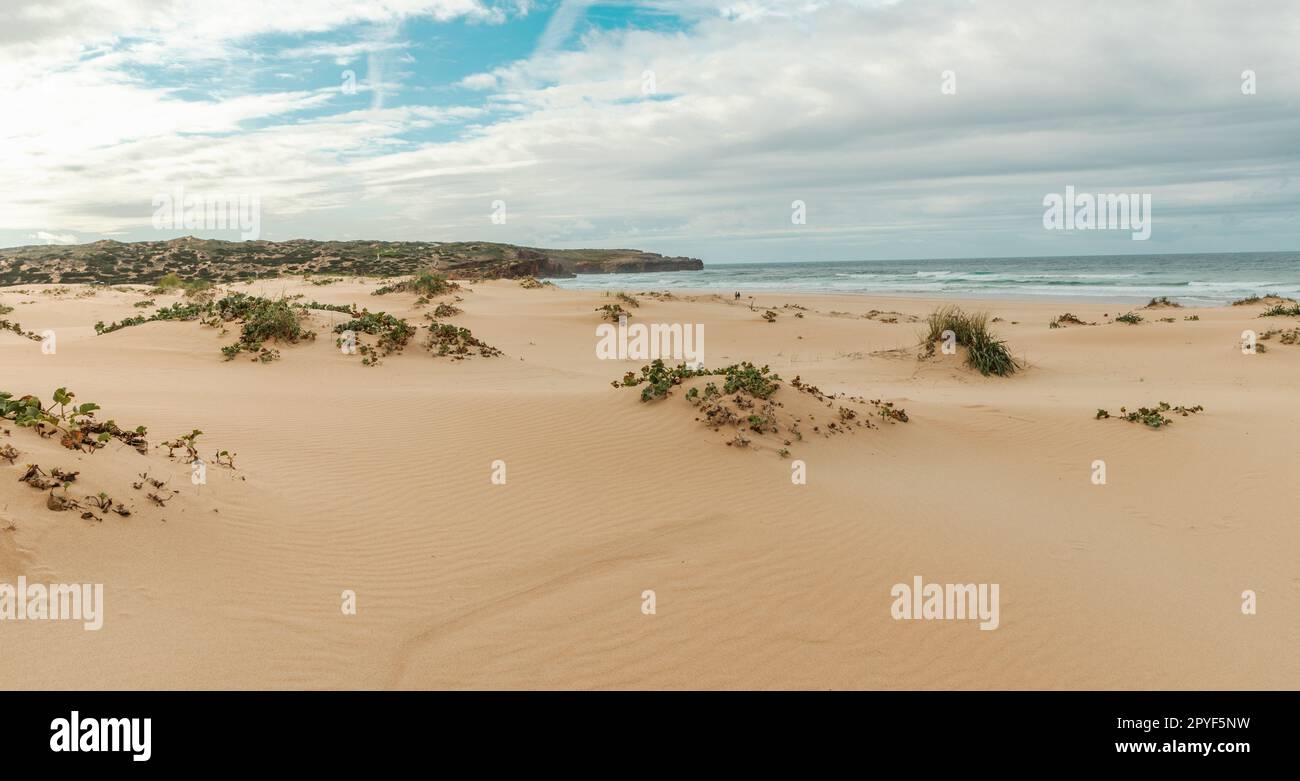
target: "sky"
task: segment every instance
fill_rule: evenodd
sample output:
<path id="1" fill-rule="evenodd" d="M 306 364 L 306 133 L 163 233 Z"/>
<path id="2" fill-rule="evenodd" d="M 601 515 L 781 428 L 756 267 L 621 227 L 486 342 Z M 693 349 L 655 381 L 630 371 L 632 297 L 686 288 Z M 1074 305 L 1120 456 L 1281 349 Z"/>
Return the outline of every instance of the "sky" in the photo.
<path id="1" fill-rule="evenodd" d="M 603 3 L 586 0 L 0 0 L 0 246 L 199 236 L 239 240 L 240 230 L 158 225 L 157 197 L 179 191 L 190 198 L 257 197 L 259 239 L 485 240 L 545 247 L 628 247 L 719 262 L 880 259 L 1299 250 L 1300 227 L 1300 2 L 1098 2 L 907 0 L 659 0 Z M 1043 226 L 1046 196 L 1077 192 L 1150 195 L 1150 238 L 1136 242 L 1128 230 L 1050 230 Z"/>

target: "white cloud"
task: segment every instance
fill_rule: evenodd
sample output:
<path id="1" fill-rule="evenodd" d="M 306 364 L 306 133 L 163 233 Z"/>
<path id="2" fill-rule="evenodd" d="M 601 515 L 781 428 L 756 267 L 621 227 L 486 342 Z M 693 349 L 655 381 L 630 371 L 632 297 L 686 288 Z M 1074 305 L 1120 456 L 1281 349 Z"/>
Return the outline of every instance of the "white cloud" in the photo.
<path id="1" fill-rule="evenodd" d="M 38 231 L 29 237 L 40 240 L 47 244 L 53 244 L 66 245 L 78 243 L 77 237 L 73 234 L 69 233 L 53 233 L 45 231 Z"/>
<path id="2" fill-rule="evenodd" d="M 595 0 L 562 0 L 552 15 L 539 40 L 534 56 L 546 56 L 559 49 L 572 34 L 577 24 Z"/>
<path id="3" fill-rule="evenodd" d="M 1207 5 L 1192 15 L 1175 2 L 1087 6 L 1067 15 L 1042 3 L 905 2 L 707 3 L 661 0 L 649 6 L 695 20 L 689 29 L 588 31 L 575 45 L 564 17 L 533 57 L 461 79 L 457 85 L 486 93 L 489 107 L 393 108 L 381 97 L 365 112 L 327 92 L 282 91 L 195 102 L 123 76 L 122 57 L 158 57 L 180 42 L 161 33 L 153 45 L 40 72 L 3 95 L 15 119 L 0 126 L 0 165 L 10 178 L 0 213 L 0 230 L 25 231 L 55 224 L 83 234 L 144 230 L 151 194 L 182 180 L 188 189 L 261 193 L 267 235 L 500 240 L 531 244 L 628 245 L 723 259 L 1065 253 L 1077 248 L 1041 231 L 1041 196 L 1065 186 L 1154 193 L 1158 228 L 1148 249 L 1230 249 L 1299 238 L 1300 158 L 1293 41 L 1300 37 L 1300 9 L 1283 1 L 1255 6 Z M 363 14 L 344 2 L 316 4 L 319 15 L 293 11 L 261 28 L 322 30 L 346 21 L 382 25 L 418 12 L 490 21 L 498 11 L 467 2 L 421 3 L 380 3 Z M 250 20 L 221 24 L 213 18 L 198 25 L 196 37 L 222 52 Z M 289 55 L 339 57 L 372 52 L 354 42 L 297 46 Z M 479 122 L 447 140 L 410 143 L 411 131 L 463 121 Z M 1226 213 L 1242 219 L 1215 237 L 1239 246 L 1206 246 L 1204 224 Z M 1259 94 L 1241 95 L 1239 73 L 1249 67 L 1259 74 Z M 506 199 L 511 220 L 501 227 L 488 219 L 493 199 Z M 790 201 L 808 203 L 808 225 L 790 225 Z M 957 94 L 940 94 L 940 73 L 955 71 Z M 641 94 L 646 70 L 654 72 L 657 95 Z M 401 52 L 401 35 L 392 35 L 378 52 Z M 74 40 L 77 35 L 48 32 L 47 41 Z M 127 16 L 152 14 L 140 2 Z M 306 107 L 325 115 L 294 119 Z"/>
<path id="4" fill-rule="evenodd" d="M 459 84 L 467 88 L 477 90 L 487 90 L 496 88 L 498 83 L 496 76 L 490 73 L 480 73 L 478 74 L 473 74 L 462 79 Z"/>
<path id="5" fill-rule="evenodd" d="M 400 51 L 408 46 L 406 42 L 389 40 L 373 40 L 346 44 L 328 43 L 319 43 L 287 49 L 278 53 L 279 57 L 286 59 L 305 59 L 330 58 L 338 65 L 346 65 L 355 61 L 362 56 L 382 52 Z"/>

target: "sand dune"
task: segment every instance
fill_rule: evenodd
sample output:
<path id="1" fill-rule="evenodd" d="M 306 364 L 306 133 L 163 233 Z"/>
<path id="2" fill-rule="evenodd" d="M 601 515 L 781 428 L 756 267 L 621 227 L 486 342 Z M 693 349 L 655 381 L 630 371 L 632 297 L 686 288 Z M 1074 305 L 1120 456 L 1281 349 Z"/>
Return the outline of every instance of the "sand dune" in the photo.
<path id="1" fill-rule="evenodd" d="M 153 323 L 96 336 L 92 325 L 138 314 L 139 295 L 101 290 L 94 298 L 0 290 L 24 328 L 57 330 L 58 353 L 43 356 L 37 343 L 0 331 L 0 389 L 44 396 L 64 385 L 123 424 L 147 424 L 152 444 L 199 427 L 206 448 L 236 451 L 236 471 L 210 467 L 206 486 L 191 485 L 188 465 L 116 445 L 81 455 L 15 427 L 1 440 L 22 452 L 16 465 L 0 464 L 0 577 L 106 584 L 105 628 L 91 633 L 72 623 L 0 622 L 7 657 L 0 678 L 5 688 L 1293 688 L 1300 684 L 1300 580 L 1295 453 L 1300 347 L 1271 343 L 1266 355 L 1242 355 L 1241 331 L 1295 326 L 1291 318 L 1258 319 L 1261 307 L 1149 310 L 1140 326 L 1106 322 L 1131 307 L 1094 303 L 960 302 L 1003 319 L 993 326 L 1027 368 L 1011 378 L 982 377 L 948 355 L 917 361 L 918 323 L 937 301 L 807 295 L 760 294 L 760 311 L 709 293 L 661 301 L 642 296 L 632 322 L 705 323 L 708 365 L 751 361 L 834 392 L 896 402 L 911 421 L 791 444 L 791 457 L 807 463 L 807 485 L 791 484 L 791 463 L 768 446 L 742 451 L 700 423 L 681 392 L 649 405 L 609 383 L 646 362 L 595 359 L 601 293 L 523 288 L 506 281 L 472 284 L 454 321 L 505 354 L 454 362 L 412 348 L 368 369 L 324 339 L 282 349 L 275 364 L 221 360 L 222 335 L 195 322 Z M 890 586 L 918 575 L 929 581 L 1001 584 L 1001 626 L 990 632 L 964 621 L 894 621 Z M 83 471 L 72 493 L 108 492 L 131 503 L 133 516 L 93 522 L 45 509 L 43 494 L 16 481 L 29 462 Z M 370 296 L 375 283 L 274 280 L 235 289 L 367 306 L 420 320 L 412 295 Z M 1206 408 L 1159 431 L 1093 414 L 1163 401 Z M 145 470 L 181 493 L 159 508 L 129 486 Z M 1049 329 L 1048 321 L 1067 310 L 1096 325 Z M 861 317 L 871 309 L 902 312 L 897 324 Z M 1260 595 L 1257 616 L 1240 612 L 1245 589 Z M 1091 484 L 1093 460 L 1107 461 L 1107 485 Z M 339 610 L 342 590 L 357 592 L 357 615 Z M 656 614 L 641 613 L 643 590 L 656 591 Z M 506 485 L 491 483 L 493 461 L 507 463 Z M 343 314 L 314 314 L 323 335 Z"/>

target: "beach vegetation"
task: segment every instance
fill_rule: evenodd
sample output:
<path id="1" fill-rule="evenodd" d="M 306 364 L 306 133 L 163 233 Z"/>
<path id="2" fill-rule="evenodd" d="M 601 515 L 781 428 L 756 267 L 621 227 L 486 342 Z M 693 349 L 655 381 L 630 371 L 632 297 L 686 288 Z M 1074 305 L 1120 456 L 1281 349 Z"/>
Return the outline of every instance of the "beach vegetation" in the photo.
<path id="1" fill-rule="evenodd" d="M 348 331 L 358 334 L 377 336 L 375 345 L 358 344 L 358 353 L 362 355 L 362 364 L 368 366 L 379 365 L 379 359 L 402 351 L 416 332 L 416 328 L 404 319 L 384 312 L 371 312 L 367 309 L 363 309 L 350 320 L 334 326 L 333 332 L 341 335 Z"/>
<path id="2" fill-rule="evenodd" d="M 424 346 L 436 356 L 448 356 L 455 360 L 461 360 L 476 353 L 482 357 L 498 357 L 502 355 L 501 351 L 475 337 L 470 330 L 450 324 L 434 322 L 427 325 L 428 333 Z"/>
<path id="3" fill-rule="evenodd" d="M 597 307 L 595 311 L 602 313 L 602 318 L 614 322 L 618 322 L 621 316 L 629 318 L 632 316 L 619 304 L 606 304 L 599 307 Z"/>
<path id="4" fill-rule="evenodd" d="M 1088 323 L 1075 315 L 1068 312 L 1060 315 L 1049 323 L 1049 328 L 1060 328 L 1069 325 L 1096 325 L 1096 323 Z"/>
<path id="5" fill-rule="evenodd" d="M 813 421 L 817 417 L 809 411 L 828 407 L 830 420 L 821 426 L 813 424 L 812 431 L 824 437 L 846 433 L 857 429 L 878 427 L 870 418 L 875 417 L 891 423 L 908 421 L 907 413 L 892 403 L 841 394 L 827 394 L 797 377 L 788 383 L 802 395 L 782 401 L 775 398 L 784 381 L 768 367 L 745 362 L 717 368 L 691 367 L 683 363 L 672 367 L 657 359 L 635 371 L 630 371 L 610 384 L 616 388 L 640 387 L 642 403 L 665 399 L 676 386 L 685 386 L 684 399 L 697 410 L 696 420 L 715 431 L 728 430 L 732 433 L 727 445 L 747 448 L 754 444 L 754 435 L 765 438 L 782 459 L 790 456 L 789 446 L 795 441 L 804 441 L 803 420 Z"/>
<path id="6" fill-rule="evenodd" d="M 196 441 L 204 433 L 200 430 L 194 429 L 189 434 L 178 436 L 175 440 L 161 442 L 157 447 L 166 447 L 168 451 L 168 458 L 176 459 L 175 450 L 184 450 L 185 452 L 181 459 L 182 463 L 188 464 L 192 463 L 199 458 Z"/>
<path id="7" fill-rule="evenodd" d="M 1253 295 L 1232 301 L 1231 306 L 1242 306 L 1253 305 L 1263 303 L 1289 301 L 1293 300 L 1276 293 L 1266 293 L 1262 295 Z"/>
<path id="8" fill-rule="evenodd" d="M 224 322 L 236 321 L 241 323 L 240 339 L 236 342 L 221 349 L 228 361 L 242 352 L 252 353 L 254 361 L 266 364 L 279 358 L 279 351 L 264 347 L 264 342 L 277 342 L 291 344 L 316 338 L 315 332 L 302 328 L 300 313 L 283 298 L 274 300 L 257 297 L 248 297 L 241 293 L 226 298 L 217 303 L 217 316 Z"/>
<path id="9" fill-rule="evenodd" d="M 184 280 L 175 272 L 167 272 L 156 281 L 155 286 L 150 293 L 155 294 L 163 294 L 173 292 L 181 289 L 184 285 Z"/>
<path id="10" fill-rule="evenodd" d="M 893 402 L 887 402 L 876 399 L 869 402 L 876 407 L 877 413 L 881 419 L 891 423 L 900 422 L 905 423 L 909 421 L 909 417 L 905 409 L 895 406 Z"/>
<path id="11" fill-rule="evenodd" d="M 373 291 L 371 295 L 384 295 L 394 293 L 415 293 L 429 297 L 440 296 L 460 288 L 459 284 L 446 278 L 442 275 L 431 271 L 423 271 L 411 278 L 391 285 L 385 285 Z"/>
<path id="12" fill-rule="evenodd" d="M 28 394 L 15 399 L 12 393 L 0 391 L 0 418 L 12 421 L 19 427 L 32 429 L 40 436 L 46 438 L 58 437 L 60 444 L 69 449 L 91 453 L 115 439 L 143 453 L 147 452 L 146 429 L 142 425 L 132 430 L 123 430 L 113 420 L 99 421 L 94 414 L 102 408 L 93 402 L 74 404 L 75 394 L 64 387 L 55 390 L 50 405 L 45 405 L 39 397 Z"/>
<path id="13" fill-rule="evenodd" d="M 243 352 L 252 353 L 254 361 L 266 363 L 279 357 L 278 351 L 264 346 L 267 341 L 293 344 L 315 338 L 315 333 L 302 327 L 299 309 L 310 308 L 291 303 L 288 298 L 271 299 L 240 293 L 234 293 L 219 299 L 208 297 L 191 302 L 177 302 L 159 309 L 149 316 L 139 315 L 108 324 L 101 321 L 95 324 L 96 333 L 100 335 L 130 327 L 158 321 L 189 321 L 200 320 L 204 325 L 215 326 L 227 323 L 238 323 L 241 327 L 240 340 L 221 348 L 221 353 L 229 361 Z"/>
<path id="14" fill-rule="evenodd" d="M 1161 428 L 1174 422 L 1169 415 L 1178 415 L 1184 417 L 1204 411 L 1203 405 L 1190 406 L 1173 406 L 1166 402 L 1162 401 L 1151 407 L 1141 407 L 1134 411 L 1130 411 L 1125 407 L 1121 407 L 1118 415 L 1113 417 L 1107 409 L 1098 409 L 1094 418 L 1100 420 L 1114 418 L 1134 423 L 1141 423 L 1152 428 Z"/>
<path id="15" fill-rule="evenodd" d="M 16 334 L 34 341 L 42 341 L 42 336 L 32 331 L 28 331 L 23 329 L 20 323 L 11 321 L 4 319 L 0 319 L 0 330 L 6 330 L 11 331 Z"/>
<path id="16" fill-rule="evenodd" d="M 1285 345 L 1292 345 L 1300 343 L 1300 328 L 1295 328 L 1291 329 L 1271 329 L 1259 335 L 1259 340 L 1270 340 L 1276 335 L 1279 342 Z M 1263 346 L 1256 344 L 1256 350 Z"/>
<path id="17" fill-rule="evenodd" d="M 966 364 L 985 375 L 1010 376 L 1022 367 L 1011 354 L 1004 341 L 998 339 L 989 331 L 986 313 L 967 313 L 956 306 L 943 306 L 931 313 L 926 319 L 928 330 L 925 339 L 928 356 L 933 354 L 935 344 L 943 340 L 945 331 L 952 331 L 957 345 L 967 348 Z"/>
<path id="18" fill-rule="evenodd" d="M 1300 305 L 1296 304 L 1287 305 L 1281 304 L 1275 304 L 1258 315 L 1261 317 L 1273 317 L 1277 316 L 1300 317 Z"/>
<path id="19" fill-rule="evenodd" d="M 1181 304 L 1165 296 L 1161 296 L 1151 298 L 1144 308 L 1165 308 L 1169 307 L 1176 308 L 1182 308 Z"/>

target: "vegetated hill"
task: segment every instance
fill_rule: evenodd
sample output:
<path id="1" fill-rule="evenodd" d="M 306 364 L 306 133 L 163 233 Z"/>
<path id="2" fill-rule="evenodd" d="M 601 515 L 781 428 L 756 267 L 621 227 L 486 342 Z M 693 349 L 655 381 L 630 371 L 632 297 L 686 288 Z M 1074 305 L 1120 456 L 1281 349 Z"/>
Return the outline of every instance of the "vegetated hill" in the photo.
<path id="1" fill-rule="evenodd" d="M 629 249 L 552 250 L 484 242 L 317 241 L 301 239 L 280 242 L 260 241 L 236 242 L 187 237 L 164 241 L 125 243 L 109 240 L 77 245 L 39 245 L 0 249 L 0 286 L 30 283 L 93 283 L 116 284 L 153 281 L 171 271 L 186 279 L 205 279 L 217 282 L 301 274 L 376 276 L 405 275 L 432 268 L 452 278 L 479 279 L 506 277 L 571 277 L 577 274 L 691 270 L 704 268 L 698 258 L 670 257 Z"/>

